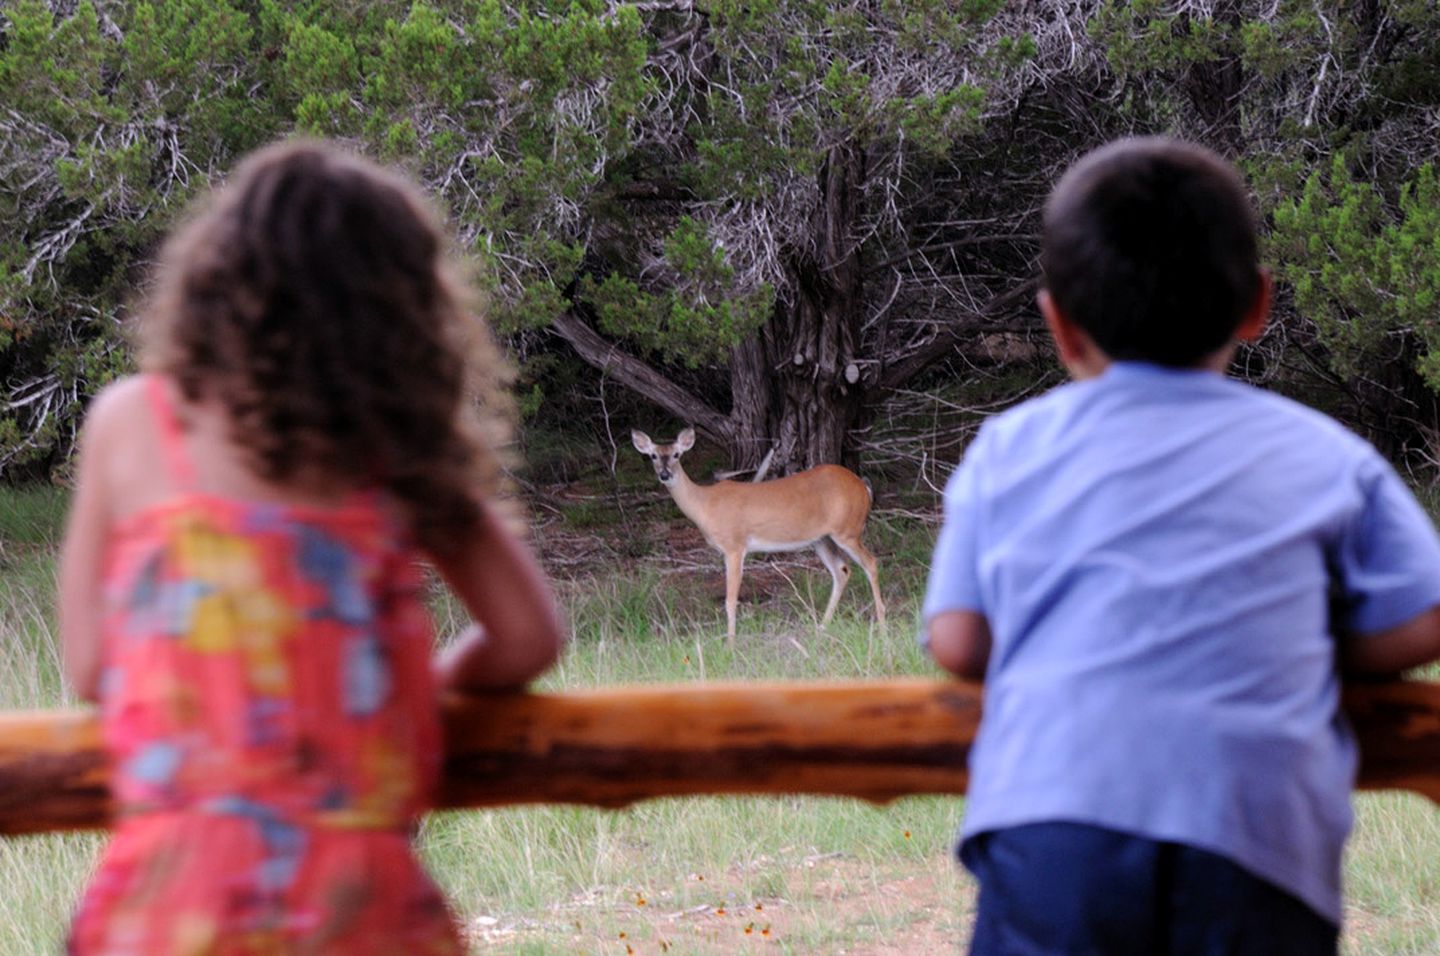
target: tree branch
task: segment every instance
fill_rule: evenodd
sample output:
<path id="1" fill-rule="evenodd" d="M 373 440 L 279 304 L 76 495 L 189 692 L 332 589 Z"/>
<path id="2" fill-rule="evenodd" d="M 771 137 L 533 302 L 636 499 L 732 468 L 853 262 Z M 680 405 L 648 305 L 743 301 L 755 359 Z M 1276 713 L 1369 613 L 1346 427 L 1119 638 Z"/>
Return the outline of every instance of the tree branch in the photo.
<path id="1" fill-rule="evenodd" d="M 623 351 L 619 347 L 605 339 L 572 311 L 568 310 L 553 321 L 553 329 L 572 346 L 577 354 L 590 365 L 613 377 L 623 385 L 653 402 L 683 421 L 705 432 L 707 436 L 727 447 L 733 444 L 732 430 L 728 418 L 641 360 Z"/>
<path id="2" fill-rule="evenodd" d="M 1038 244 L 1041 238 L 1039 234 L 1031 232 L 1012 233 L 969 236 L 950 241 L 908 249 L 877 264 L 866 268 L 867 275 L 881 272 L 917 256 L 952 250 L 968 246 L 996 243 L 1015 242 Z"/>
<path id="3" fill-rule="evenodd" d="M 1026 280 L 994 298 L 973 316 L 975 322 L 953 323 L 943 327 L 935 339 L 886 368 L 874 387 L 879 395 L 902 387 L 927 368 L 951 354 L 964 336 L 974 332 L 985 320 L 1015 308 L 1022 302 L 1034 295 L 1039 285 L 1038 276 Z"/>
<path id="4" fill-rule="evenodd" d="M 617 199 L 627 201 L 650 201 L 693 202 L 697 200 L 693 190 L 674 180 L 635 180 L 623 183 L 613 192 Z"/>

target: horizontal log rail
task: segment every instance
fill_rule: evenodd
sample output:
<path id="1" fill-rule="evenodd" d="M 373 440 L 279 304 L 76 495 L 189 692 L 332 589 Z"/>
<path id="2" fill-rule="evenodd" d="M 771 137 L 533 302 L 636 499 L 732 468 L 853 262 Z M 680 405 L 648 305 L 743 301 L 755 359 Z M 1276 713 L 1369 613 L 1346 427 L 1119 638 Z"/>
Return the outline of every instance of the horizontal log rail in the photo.
<path id="1" fill-rule="evenodd" d="M 981 687 L 976 684 L 917 679 L 861 682 L 641 685 L 552 694 L 519 693 L 481 697 L 450 697 L 444 703 L 447 758 L 438 804 L 447 809 L 560 801 L 616 808 L 646 798 L 681 795 L 802 793 L 846 796 L 881 802 L 911 794 L 962 794 L 966 786 L 965 760 L 981 716 Z M 81 710 L 0 714 L 0 835 L 102 827 L 108 822 L 106 768 L 95 714 Z M 1355 685 L 1346 690 L 1345 707 L 1362 745 L 1361 789 L 1409 789 L 1440 803 L 1440 683 L 1399 682 Z"/>

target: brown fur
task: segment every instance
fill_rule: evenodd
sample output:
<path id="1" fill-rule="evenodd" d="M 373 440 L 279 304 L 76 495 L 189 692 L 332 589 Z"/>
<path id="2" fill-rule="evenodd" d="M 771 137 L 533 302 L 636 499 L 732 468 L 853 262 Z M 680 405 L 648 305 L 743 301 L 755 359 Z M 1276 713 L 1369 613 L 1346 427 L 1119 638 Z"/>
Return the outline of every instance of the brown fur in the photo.
<path id="1" fill-rule="evenodd" d="M 884 626 L 885 608 L 878 586 L 878 561 L 860 540 L 872 504 L 869 490 L 855 474 L 840 466 L 827 464 L 775 480 L 758 483 L 720 481 L 706 487 L 691 482 L 680 464 L 680 458 L 694 443 L 694 431 L 686 428 L 672 444 L 656 445 L 644 432 L 631 432 L 636 449 L 651 458 L 656 472 L 684 513 L 697 525 L 711 545 L 724 554 L 726 571 L 727 637 L 734 639 L 736 609 L 745 553 L 752 551 L 792 550 L 813 546 L 832 576 L 832 591 L 821 625 L 827 625 L 851 572 L 845 554 L 863 566 L 871 585 L 877 622 Z"/>

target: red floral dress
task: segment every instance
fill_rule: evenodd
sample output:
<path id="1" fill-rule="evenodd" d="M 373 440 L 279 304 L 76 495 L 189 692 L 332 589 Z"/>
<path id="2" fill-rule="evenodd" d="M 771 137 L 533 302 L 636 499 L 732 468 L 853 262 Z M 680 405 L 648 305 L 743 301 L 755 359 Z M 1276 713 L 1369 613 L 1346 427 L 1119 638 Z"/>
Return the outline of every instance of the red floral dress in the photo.
<path id="1" fill-rule="evenodd" d="M 441 757 L 430 622 L 419 598 L 420 580 L 404 535 L 375 497 L 362 495 L 335 508 L 307 508 L 236 501 L 197 493 L 165 379 L 149 384 L 177 497 L 128 519 L 114 534 L 106 559 L 102 716 L 117 811 L 116 829 L 77 911 L 69 942 L 70 954 L 155 956 L 229 954 L 457 954 L 463 951 L 444 900 L 413 856 L 408 833 L 429 799 Z"/>

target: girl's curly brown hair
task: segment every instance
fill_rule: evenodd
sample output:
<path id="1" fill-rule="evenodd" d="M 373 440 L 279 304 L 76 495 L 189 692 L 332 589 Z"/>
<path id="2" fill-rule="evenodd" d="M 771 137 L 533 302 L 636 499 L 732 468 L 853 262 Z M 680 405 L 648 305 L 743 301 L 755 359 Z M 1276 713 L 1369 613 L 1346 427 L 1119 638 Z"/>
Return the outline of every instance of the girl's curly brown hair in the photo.
<path id="1" fill-rule="evenodd" d="M 388 489 L 407 512 L 416 538 L 426 548 L 444 552 L 477 519 L 482 500 L 500 493 L 502 469 L 498 451 L 511 436 L 510 373 L 475 310 L 473 296 L 460 277 L 442 227 L 418 188 L 405 178 L 324 142 L 290 142 L 265 148 L 243 161 L 202 210 L 166 242 L 141 330 L 143 366 L 173 376 L 187 401 L 214 400 L 227 410 L 236 444 L 247 451 L 258 476 L 297 487 L 376 486 Z"/>

